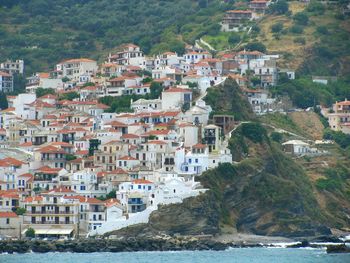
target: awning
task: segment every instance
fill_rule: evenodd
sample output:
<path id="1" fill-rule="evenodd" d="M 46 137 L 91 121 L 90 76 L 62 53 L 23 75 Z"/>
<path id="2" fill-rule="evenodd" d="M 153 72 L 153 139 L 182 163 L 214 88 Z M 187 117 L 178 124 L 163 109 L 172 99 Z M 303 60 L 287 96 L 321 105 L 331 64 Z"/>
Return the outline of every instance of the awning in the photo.
<path id="1" fill-rule="evenodd" d="M 67 235 L 71 234 L 74 229 L 72 228 L 63 228 L 65 229 L 59 228 L 39 228 L 31 227 L 34 229 L 35 233 L 35 235 Z M 24 235 L 27 230 L 27 229 L 22 232 Z"/>

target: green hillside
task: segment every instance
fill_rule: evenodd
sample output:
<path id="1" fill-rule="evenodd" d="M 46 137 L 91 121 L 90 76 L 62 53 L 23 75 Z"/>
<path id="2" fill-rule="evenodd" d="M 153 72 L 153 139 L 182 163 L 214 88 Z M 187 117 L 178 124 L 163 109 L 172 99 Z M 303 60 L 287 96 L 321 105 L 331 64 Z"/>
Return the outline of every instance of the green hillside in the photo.
<path id="1" fill-rule="evenodd" d="M 0 61 L 9 58 L 24 58 L 28 71 L 35 71 L 46 70 L 55 63 L 65 58 L 78 57 L 89 57 L 102 60 L 110 50 L 123 43 L 133 42 L 140 45 L 146 53 L 169 50 L 183 53 L 185 42 L 192 43 L 200 36 L 212 32 L 216 33 L 219 29 L 217 15 L 221 15 L 224 10 L 228 9 L 229 5 L 218 1 L 164 0 L 160 1 L 156 0 L 141 1 L 133 0 L 117 0 L 113 1 L 107 0 L 96 1 L 86 0 L 64 0 L 60 1 L 48 0 L 35 0 L 27 1 L 13 0 L 0 1 Z"/>

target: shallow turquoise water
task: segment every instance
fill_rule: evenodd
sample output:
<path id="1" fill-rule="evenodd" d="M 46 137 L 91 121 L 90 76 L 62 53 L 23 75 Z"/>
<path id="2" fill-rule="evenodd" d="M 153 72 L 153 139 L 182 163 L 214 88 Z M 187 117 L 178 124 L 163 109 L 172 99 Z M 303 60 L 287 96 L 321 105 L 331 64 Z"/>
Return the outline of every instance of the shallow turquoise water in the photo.
<path id="1" fill-rule="evenodd" d="M 236 262 L 243 263 L 266 263 L 264 262 L 293 263 L 297 262 L 306 263 L 314 262 L 319 263 L 323 262 L 336 263 L 345 263 L 350 262 L 350 254 L 326 254 L 325 250 L 317 249 L 295 249 L 273 248 L 236 248 L 225 251 L 213 252 L 215 251 L 193 251 L 171 252 L 144 252 L 122 253 L 92 253 L 88 254 L 74 253 L 56 253 L 38 254 L 34 253 L 26 254 L 13 254 L 15 255 L 4 254 L 0 255 L 0 263 L 66 263 L 70 262 L 77 263 L 107 263 L 111 262 L 116 263 L 132 263 L 136 262 L 149 263 L 209 263 L 215 262 L 220 263 Z"/>

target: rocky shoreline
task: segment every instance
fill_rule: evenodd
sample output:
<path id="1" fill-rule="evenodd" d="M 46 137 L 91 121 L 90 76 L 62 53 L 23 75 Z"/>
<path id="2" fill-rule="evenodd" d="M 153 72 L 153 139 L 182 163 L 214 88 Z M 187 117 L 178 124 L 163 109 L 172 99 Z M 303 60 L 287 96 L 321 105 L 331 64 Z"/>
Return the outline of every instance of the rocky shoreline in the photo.
<path id="1" fill-rule="evenodd" d="M 144 238 L 140 239 L 133 238 L 119 239 L 88 239 L 61 241 L 49 241 L 37 240 L 33 241 L 25 240 L 18 240 L 0 241 L 0 253 L 27 253 L 32 252 L 36 253 L 59 252 L 85 253 L 104 252 L 128 252 L 151 251 L 195 251 L 206 250 L 221 251 L 230 248 L 278 246 L 269 244 L 237 242 L 222 242 L 211 239 L 201 239 L 190 237 L 173 237 L 171 238 Z M 327 247 L 327 253 L 348 253 L 350 252 L 345 245 L 333 245 Z M 312 245 L 306 240 L 293 245 L 287 246 L 291 248 L 312 247 L 326 247 L 323 245 Z"/>

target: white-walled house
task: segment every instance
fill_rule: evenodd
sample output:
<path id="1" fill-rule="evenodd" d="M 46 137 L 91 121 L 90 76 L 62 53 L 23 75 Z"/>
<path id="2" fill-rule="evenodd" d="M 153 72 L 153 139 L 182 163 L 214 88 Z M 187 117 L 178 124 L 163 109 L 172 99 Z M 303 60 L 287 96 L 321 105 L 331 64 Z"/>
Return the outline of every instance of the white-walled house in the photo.
<path id="1" fill-rule="evenodd" d="M 189 105 L 189 108 L 190 107 L 192 100 L 192 92 L 190 89 L 186 88 L 174 87 L 172 87 L 162 92 L 162 110 L 175 109 L 180 109 L 185 105 Z"/>
<path id="2" fill-rule="evenodd" d="M 63 78 L 67 77 L 71 80 L 78 82 L 80 81 L 80 77 L 87 74 L 90 75 L 94 75 L 97 71 L 98 69 L 97 62 L 94 60 L 89 59 L 85 58 L 81 58 L 77 59 L 70 59 L 63 61 L 56 65 L 56 69 L 58 73 L 59 77 Z"/>

